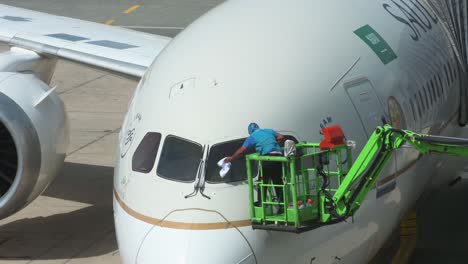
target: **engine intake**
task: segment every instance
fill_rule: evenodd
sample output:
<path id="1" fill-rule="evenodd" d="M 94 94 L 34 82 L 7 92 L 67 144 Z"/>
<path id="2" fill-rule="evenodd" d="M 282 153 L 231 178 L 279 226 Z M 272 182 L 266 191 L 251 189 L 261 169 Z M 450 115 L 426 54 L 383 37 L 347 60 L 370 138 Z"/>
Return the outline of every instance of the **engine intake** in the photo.
<path id="1" fill-rule="evenodd" d="M 0 219 L 10 216 L 27 205 L 43 192 L 56 176 L 63 164 L 68 143 L 68 123 L 63 103 L 55 92 L 48 85 L 55 68 L 55 60 L 43 57 L 33 52 L 13 47 L 11 50 L 0 54 Z"/>
<path id="2" fill-rule="evenodd" d="M 37 183 L 40 175 L 42 154 L 39 138 L 37 131 L 33 123 L 22 107 L 6 95 L 0 92 L 0 218 L 7 217 L 25 206 L 32 201 L 31 197 L 38 185 Z"/>
<path id="3" fill-rule="evenodd" d="M 0 123 L 0 198 L 10 189 L 17 174 L 18 170 L 18 155 L 16 145 L 10 132 L 3 123 Z"/>

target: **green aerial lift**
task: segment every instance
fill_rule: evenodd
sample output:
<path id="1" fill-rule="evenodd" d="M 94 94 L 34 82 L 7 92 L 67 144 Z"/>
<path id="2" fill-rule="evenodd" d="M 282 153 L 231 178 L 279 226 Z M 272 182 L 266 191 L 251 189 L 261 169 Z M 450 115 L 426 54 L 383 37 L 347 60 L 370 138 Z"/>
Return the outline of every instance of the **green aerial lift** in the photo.
<path id="1" fill-rule="evenodd" d="M 418 134 L 410 131 L 392 128 L 389 124 L 376 128 L 356 160 L 352 162 L 351 148 L 343 141 L 339 144 L 329 146 L 325 148 L 318 143 L 296 143 L 296 154 L 289 157 L 263 156 L 256 154 L 251 154 L 246 157 L 246 162 L 249 190 L 250 211 L 253 228 L 301 233 L 325 225 L 341 222 L 352 216 L 358 209 L 370 190 L 374 187 L 376 181 L 395 150 L 405 145 L 411 146 L 422 154 L 433 153 L 438 153 L 462 156 L 468 156 L 468 140 Z M 283 178 L 283 184 L 279 185 L 263 182 L 262 162 L 282 162 Z M 283 189 L 283 197 L 274 199 L 271 191 L 278 187 Z M 253 162 L 258 162 L 258 178 L 256 169 L 254 173 Z M 258 191 L 259 201 L 254 200 L 254 190 Z"/>

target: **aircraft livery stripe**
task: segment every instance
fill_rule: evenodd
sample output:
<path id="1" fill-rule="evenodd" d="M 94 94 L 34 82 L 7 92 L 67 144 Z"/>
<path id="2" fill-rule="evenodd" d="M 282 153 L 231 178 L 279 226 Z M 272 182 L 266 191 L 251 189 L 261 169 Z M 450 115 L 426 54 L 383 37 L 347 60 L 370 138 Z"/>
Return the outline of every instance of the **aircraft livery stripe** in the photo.
<path id="1" fill-rule="evenodd" d="M 205 230 L 228 229 L 228 228 L 241 227 L 251 226 L 251 219 L 237 221 L 225 222 L 201 223 L 189 223 L 169 221 L 162 219 L 153 218 L 142 214 L 135 211 L 125 204 L 118 194 L 116 190 L 114 190 L 114 194 L 116 199 L 122 208 L 130 215 L 137 219 L 150 224 L 163 227 L 175 229 Z"/>
<path id="2" fill-rule="evenodd" d="M 397 172 L 385 177 L 378 182 L 377 185 L 383 185 L 397 178 L 408 170 L 416 164 L 416 163 L 422 156 L 420 155 L 419 157 L 415 159 L 410 162 L 404 167 L 398 171 Z"/>
<path id="3" fill-rule="evenodd" d="M 189 223 L 169 221 L 163 219 L 159 219 L 144 215 L 134 210 L 127 205 L 125 203 L 120 197 L 114 188 L 114 195 L 117 201 L 125 212 L 131 216 L 141 221 L 154 225 L 162 227 L 177 229 L 194 230 L 208 230 L 225 229 L 237 227 L 237 228 L 242 227 L 251 226 L 251 220 L 249 219 L 246 220 L 232 221 L 230 223 L 226 222 L 204 223 Z M 400 176 L 405 172 L 415 165 L 418 159 L 416 159 L 407 166 L 401 170 L 391 175 L 386 177 L 378 183 L 383 184 Z"/>
<path id="4" fill-rule="evenodd" d="M 383 185 L 397 178 L 408 170 L 415 165 L 417 161 L 419 161 L 422 157 L 421 153 L 417 158 L 409 162 L 407 165 L 396 172 L 388 176 L 384 177 L 380 180 L 378 181 L 376 185 L 378 186 Z M 435 134 L 439 134 L 443 132 L 442 131 L 446 129 L 449 124 L 453 122 L 456 117 L 458 116 L 458 112 L 456 112 L 450 116 L 448 123 L 447 121 L 443 126 L 438 129 Z"/>

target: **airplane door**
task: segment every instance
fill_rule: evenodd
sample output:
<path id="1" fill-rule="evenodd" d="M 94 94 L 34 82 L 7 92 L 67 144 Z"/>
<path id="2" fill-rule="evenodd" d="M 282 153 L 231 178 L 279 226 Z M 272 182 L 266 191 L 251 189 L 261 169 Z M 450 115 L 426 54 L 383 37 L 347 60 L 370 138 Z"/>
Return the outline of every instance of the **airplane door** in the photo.
<path id="1" fill-rule="evenodd" d="M 345 89 L 354 107 L 360 118 L 361 123 L 364 130 L 366 133 L 368 139 L 377 126 L 383 126 L 382 117 L 385 117 L 386 120 L 390 120 L 385 116 L 384 108 L 373 87 L 369 80 L 365 77 L 361 77 L 349 81 L 344 84 Z M 396 158 L 392 157 L 389 161 L 387 166 L 383 171 L 377 184 L 377 198 L 378 198 L 392 191 L 396 186 L 395 176 L 396 174 Z"/>
<path id="2" fill-rule="evenodd" d="M 345 88 L 347 93 L 351 100 L 355 109 L 358 113 L 360 117 L 362 125 L 365 131 L 368 139 L 376 127 L 382 125 L 382 119 L 385 115 L 382 105 L 370 82 L 365 78 L 359 78 L 358 80 L 352 81 L 345 84 Z"/>

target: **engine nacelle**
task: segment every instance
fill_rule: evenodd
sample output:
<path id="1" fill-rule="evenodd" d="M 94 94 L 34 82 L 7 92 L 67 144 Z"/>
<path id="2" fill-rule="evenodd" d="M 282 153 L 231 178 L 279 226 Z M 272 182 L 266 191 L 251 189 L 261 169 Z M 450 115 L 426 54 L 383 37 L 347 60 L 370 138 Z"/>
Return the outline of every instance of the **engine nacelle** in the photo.
<path id="1" fill-rule="evenodd" d="M 34 200 L 37 196 L 41 194 L 52 181 L 57 174 L 64 162 L 69 139 L 68 130 L 68 123 L 63 103 L 55 92 L 51 92 L 48 85 L 39 79 L 37 75 L 32 73 L 0 72 L 0 220 L 18 211 Z"/>

